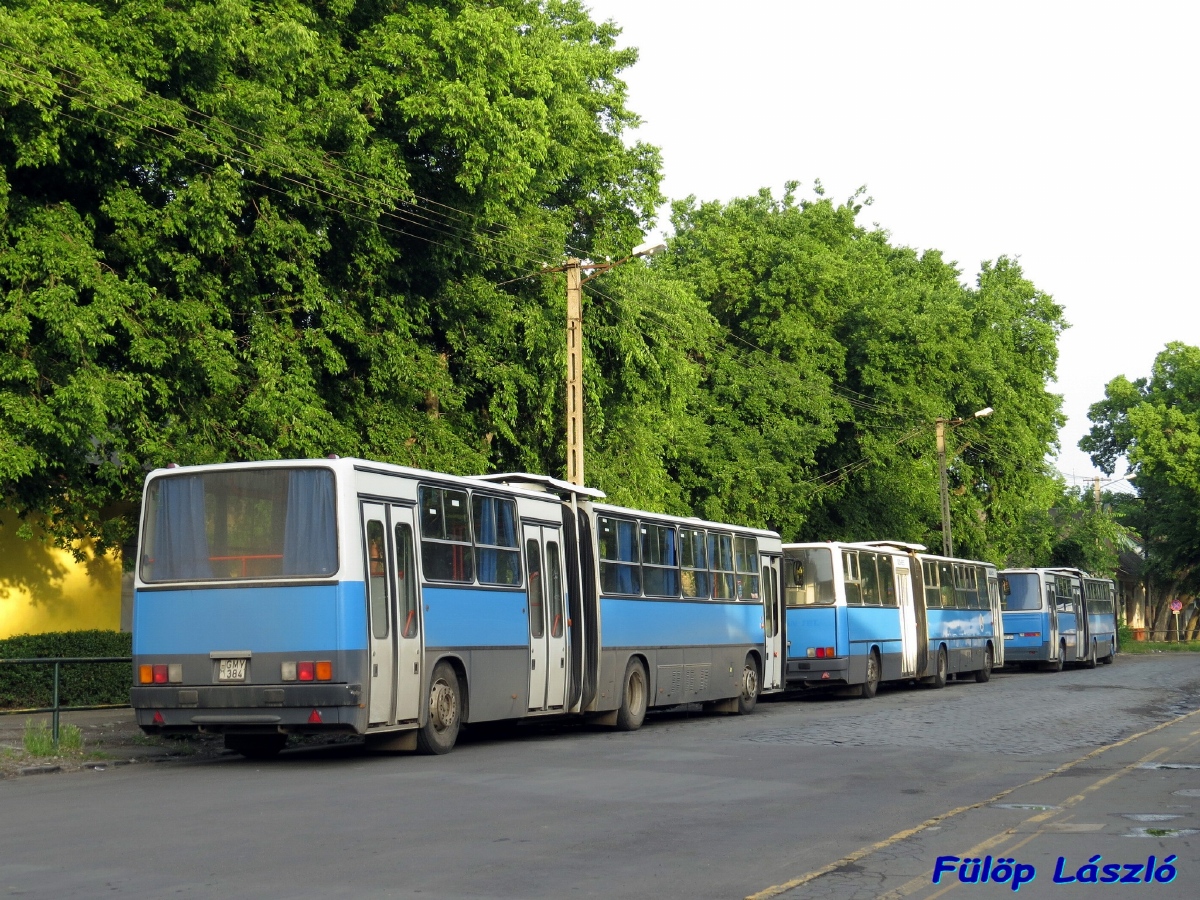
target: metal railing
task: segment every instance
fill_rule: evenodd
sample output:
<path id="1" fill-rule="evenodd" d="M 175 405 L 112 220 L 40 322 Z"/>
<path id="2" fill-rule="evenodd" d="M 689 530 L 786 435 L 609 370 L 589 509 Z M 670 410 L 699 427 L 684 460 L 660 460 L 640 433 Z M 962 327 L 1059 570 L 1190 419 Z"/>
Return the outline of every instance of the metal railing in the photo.
<path id="1" fill-rule="evenodd" d="M 29 713 L 52 712 L 52 738 L 56 748 L 59 742 L 60 711 L 64 709 L 71 710 L 80 710 L 102 708 L 97 706 L 79 706 L 61 707 L 60 702 L 60 686 L 61 666 L 65 664 L 114 664 L 119 663 L 132 664 L 132 657 L 41 657 L 39 658 L 0 658 L 0 665 L 8 664 L 17 665 L 53 665 L 53 683 L 52 706 L 38 709 L 24 710 L 14 710 L 13 712 Z"/>

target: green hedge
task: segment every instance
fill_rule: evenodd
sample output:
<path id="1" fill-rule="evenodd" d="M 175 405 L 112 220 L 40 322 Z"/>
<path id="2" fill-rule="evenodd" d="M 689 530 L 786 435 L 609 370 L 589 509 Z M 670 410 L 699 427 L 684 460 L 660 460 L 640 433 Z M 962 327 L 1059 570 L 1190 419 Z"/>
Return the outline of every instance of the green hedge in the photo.
<path id="1" fill-rule="evenodd" d="M 0 640 L 0 658 L 75 657 L 130 657 L 132 647 L 130 633 L 93 630 L 15 636 Z M 60 680 L 60 703 L 64 706 L 84 706 L 128 703 L 132 677 L 130 663 L 62 665 Z M 53 665 L 18 665 L 0 664 L 0 709 L 23 709 L 52 706 L 53 688 Z"/>

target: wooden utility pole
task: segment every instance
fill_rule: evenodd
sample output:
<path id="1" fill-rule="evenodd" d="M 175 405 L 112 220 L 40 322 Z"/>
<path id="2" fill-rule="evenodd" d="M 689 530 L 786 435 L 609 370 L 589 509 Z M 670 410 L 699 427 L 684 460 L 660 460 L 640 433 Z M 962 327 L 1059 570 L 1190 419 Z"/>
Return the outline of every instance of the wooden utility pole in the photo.
<path id="1" fill-rule="evenodd" d="M 1093 495 L 1095 511 L 1100 512 L 1102 507 L 1101 496 L 1101 481 L 1099 476 L 1094 476 L 1093 481 Z"/>
<path id="2" fill-rule="evenodd" d="M 953 552 L 946 458 L 945 427 L 948 420 L 939 417 L 936 421 L 936 444 L 939 472 L 939 478 L 942 524 L 942 537 L 943 555 L 947 557 L 953 557 Z"/>
<path id="3" fill-rule="evenodd" d="M 583 355 L 581 277 L 581 259 L 569 258 L 563 268 L 566 274 L 567 286 L 566 424 L 567 481 L 578 486 L 584 486 L 583 429 Z"/>

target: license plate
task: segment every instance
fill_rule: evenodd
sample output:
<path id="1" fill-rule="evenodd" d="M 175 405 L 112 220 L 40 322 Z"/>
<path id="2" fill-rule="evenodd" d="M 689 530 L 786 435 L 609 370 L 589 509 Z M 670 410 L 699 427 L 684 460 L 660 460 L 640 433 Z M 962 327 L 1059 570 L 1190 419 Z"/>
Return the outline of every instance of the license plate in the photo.
<path id="1" fill-rule="evenodd" d="M 247 660 L 244 658 L 235 658 L 233 659 L 219 659 L 218 681 L 245 681 Z"/>

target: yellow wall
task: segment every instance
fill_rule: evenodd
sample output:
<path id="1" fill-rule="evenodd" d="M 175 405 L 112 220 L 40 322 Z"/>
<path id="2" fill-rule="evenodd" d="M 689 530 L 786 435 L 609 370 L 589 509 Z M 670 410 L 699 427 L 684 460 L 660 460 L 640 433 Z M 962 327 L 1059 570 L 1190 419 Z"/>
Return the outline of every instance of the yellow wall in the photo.
<path id="1" fill-rule="evenodd" d="M 84 563 L 76 563 L 70 553 L 36 539 L 27 541 L 17 536 L 16 530 L 20 522 L 12 512 L 0 510 L 0 639 L 18 634 L 95 629 L 117 630 L 121 622 L 121 563 L 118 556 L 94 557 L 89 544 L 83 546 L 89 557 Z"/>

